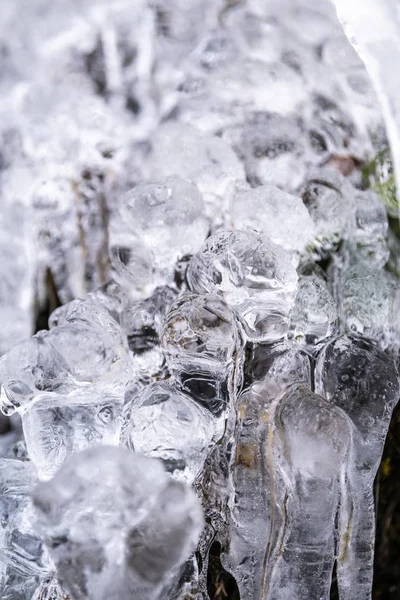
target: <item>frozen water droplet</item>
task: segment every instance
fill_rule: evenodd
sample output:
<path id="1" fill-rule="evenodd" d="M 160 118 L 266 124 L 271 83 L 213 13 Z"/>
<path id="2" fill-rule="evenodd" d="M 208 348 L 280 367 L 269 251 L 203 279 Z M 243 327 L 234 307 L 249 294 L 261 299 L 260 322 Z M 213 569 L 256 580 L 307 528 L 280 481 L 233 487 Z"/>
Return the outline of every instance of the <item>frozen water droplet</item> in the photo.
<path id="1" fill-rule="evenodd" d="M 44 391 L 52 392 L 68 386 L 73 382 L 66 362 L 63 358 L 51 344 L 49 335 L 45 332 L 40 332 L 33 337 L 14 346 L 6 355 L 3 360 L 3 376 L 1 398 L 3 412 L 10 415 L 17 410 L 24 411 L 37 393 Z"/>
<path id="2" fill-rule="evenodd" d="M 370 476 L 372 481 L 383 450 L 383 445 L 390 419 L 391 413 L 398 399 L 399 385 L 397 370 L 394 361 L 371 340 L 350 336 L 343 336 L 327 344 L 318 358 L 316 368 L 316 389 L 326 398 L 340 407 L 350 416 L 363 440 L 363 445 L 359 448 L 363 455 L 359 457 L 361 467 L 365 469 L 369 464 L 369 469 L 376 469 Z M 344 339 L 346 344 L 341 344 Z"/>
<path id="3" fill-rule="evenodd" d="M 318 345 L 326 339 L 334 335 L 337 329 L 338 321 L 338 310 L 335 302 L 323 278 L 314 273 L 309 275 L 300 275 L 298 289 L 295 302 L 291 315 L 291 329 L 294 339 L 300 343 L 304 344 L 312 349 L 313 345 Z"/>
<path id="4" fill-rule="evenodd" d="M 344 330 L 349 333 L 356 333 L 378 341 L 384 346 L 387 346 L 391 320 L 392 309 L 394 297 L 393 281 L 388 273 L 374 266 L 370 268 L 361 262 L 345 270 L 341 275 L 341 317 L 343 321 Z"/>
<path id="5" fill-rule="evenodd" d="M 199 253 L 192 258 L 189 265 L 187 276 L 190 288 L 199 293 L 213 292 L 221 294 L 229 305 L 238 313 L 247 337 L 253 341 L 272 341 L 285 337 L 288 327 L 288 314 L 293 305 L 297 284 L 297 274 L 290 254 L 255 233 L 248 231 L 227 232 L 223 231 L 209 238 Z"/>
<path id="6" fill-rule="evenodd" d="M 250 228 L 284 249 L 302 252 L 305 248 L 314 238 L 314 227 L 309 214 L 301 199 L 286 193 L 271 185 L 264 185 L 253 189 L 241 191 L 235 194 L 231 202 L 230 212 L 233 225 L 236 229 Z"/>
<path id="7" fill-rule="evenodd" d="M 389 257 L 389 252 L 386 241 L 388 230 L 388 221 L 385 207 L 379 197 L 372 191 L 360 192 L 356 195 L 355 229 L 349 241 L 350 251 L 356 255 L 354 260 L 381 268 L 385 265 Z"/>
<path id="8" fill-rule="evenodd" d="M 189 396 L 183 393 L 176 387 L 167 383 L 156 383 L 151 385 L 133 402 L 130 419 L 124 433 L 124 437 L 131 448 L 137 452 L 162 460 L 166 468 L 175 478 L 192 484 L 202 469 L 216 431 L 216 422 L 210 413 Z"/>
<path id="9" fill-rule="evenodd" d="M 252 393 L 257 394 L 260 399 L 260 404 L 264 405 L 274 399 L 288 387 L 294 383 L 303 383 L 311 387 L 311 369 L 309 357 L 305 352 L 301 351 L 297 345 L 286 342 L 280 342 L 273 344 L 267 344 L 254 345 L 248 360 L 245 365 L 245 384 L 251 383 L 251 387 Z"/>
<path id="10" fill-rule="evenodd" d="M 305 187 L 302 197 L 304 203 L 308 209 L 315 226 L 316 234 L 315 244 L 323 253 L 336 247 L 340 240 L 344 235 L 352 221 L 354 198 L 354 193 L 350 184 L 339 173 L 324 169 L 310 177 Z"/>
<path id="11" fill-rule="evenodd" d="M 230 184 L 236 180 L 245 179 L 244 167 L 230 146 L 217 137 L 203 134 L 196 129 L 187 125 L 175 123 L 167 123 L 159 128 L 152 139 L 153 151 L 150 157 L 149 167 L 152 177 L 169 176 L 177 176 L 186 178 L 196 184 L 204 196 L 208 218 L 221 219 L 221 209 L 223 209 L 223 200 L 227 193 Z"/>
<path id="12" fill-rule="evenodd" d="M 193 183 L 179 177 L 167 177 L 156 182 L 140 184 L 125 195 L 123 203 L 123 216 L 127 223 L 139 240 L 143 241 L 146 247 L 150 249 L 154 258 L 155 268 L 160 271 L 172 271 L 177 259 L 196 252 L 201 246 L 207 234 L 209 226 L 204 214 L 204 205 L 201 193 Z M 129 261 L 128 255 L 125 262 Z"/>
<path id="13" fill-rule="evenodd" d="M 124 395 L 110 392 L 103 392 L 98 389 L 94 390 L 90 389 L 74 389 L 67 395 L 54 394 L 38 395 L 32 404 L 22 416 L 24 433 L 28 452 L 30 458 L 37 468 L 41 479 L 48 479 L 54 474 L 69 455 L 93 446 L 104 444 L 113 445 L 119 445 L 122 422 L 122 410 Z"/>
<path id="14" fill-rule="evenodd" d="M 183 294 L 172 306 L 166 317 L 162 337 L 162 341 L 170 371 L 188 393 L 206 406 L 217 415 L 226 407 L 230 386 L 240 375 L 238 355 L 241 342 L 233 313 L 221 297 L 211 294 L 205 295 Z"/>
<path id="15" fill-rule="evenodd" d="M 237 153 L 243 159 L 248 179 L 254 186 L 272 184 L 287 191 L 293 191 L 303 183 L 305 172 L 305 162 L 304 133 L 295 118 L 275 113 L 259 111 L 252 114 L 241 124 L 225 129 L 222 137 L 231 142 Z"/>

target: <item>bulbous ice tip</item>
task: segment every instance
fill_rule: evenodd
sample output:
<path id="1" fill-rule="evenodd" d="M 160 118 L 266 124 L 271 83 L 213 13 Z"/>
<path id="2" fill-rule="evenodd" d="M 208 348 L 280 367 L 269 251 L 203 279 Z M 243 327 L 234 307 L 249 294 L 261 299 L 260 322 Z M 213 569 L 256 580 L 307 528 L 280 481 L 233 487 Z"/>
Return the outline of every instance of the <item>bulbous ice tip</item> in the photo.
<path id="1" fill-rule="evenodd" d="M 144 598 L 151 598 L 189 556 L 196 546 L 203 524 L 201 506 L 192 489 L 180 482 L 174 481 L 164 470 L 161 462 L 120 447 L 98 446 L 69 457 L 51 480 L 38 485 L 33 492 L 33 501 L 46 544 L 55 563 L 60 577 L 73 597 L 83 597 L 94 600 L 118 597 L 127 600 L 140 591 Z"/>

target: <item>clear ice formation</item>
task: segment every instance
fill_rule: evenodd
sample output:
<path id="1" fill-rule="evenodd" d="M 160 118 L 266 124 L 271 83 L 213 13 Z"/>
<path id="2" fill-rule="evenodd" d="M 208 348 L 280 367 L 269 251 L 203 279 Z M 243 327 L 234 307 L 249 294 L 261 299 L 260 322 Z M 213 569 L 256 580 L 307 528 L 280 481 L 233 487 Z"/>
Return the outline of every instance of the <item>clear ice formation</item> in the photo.
<path id="1" fill-rule="evenodd" d="M 35 518 L 31 496 L 32 492 L 38 481 L 37 471 L 32 462 L 8 458 L 1 458 L 0 463 L 0 499 L 1 521 L 2 525 L 0 539 L 0 595 L 5 600 L 13 600 L 17 597 L 26 600 L 33 598 L 40 582 L 55 575 L 55 568 L 43 544 L 41 536 L 35 526 Z"/>
<path id="2" fill-rule="evenodd" d="M 194 401 L 192 397 L 182 392 L 178 387 L 162 383 L 155 383 L 148 386 L 143 394 L 132 403 L 130 419 L 124 433 L 126 437 L 128 447 L 139 453 L 152 457 L 161 459 L 167 471 L 171 473 L 176 479 L 192 484 L 202 469 L 213 440 L 216 436 L 217 430 L 217 422 L 206 408 Z"/>
<path id="3" fill-rule="evenodd" d="M 203 522 L 199 501 L 189 487 L 168 477 L 160 462 L 122 448 L 103 446 L 88 449 L 79 454 L 69 457 L 52 481 L 39 484 L 33 492 L 33 501 L 38 515 L 39 527 L 43 532 L 45 542 L 56 565 L 61 580 L 73 598 L 104 599 L 148 599 L 165 598 L 173 575 L 195 547 Z"/>
<path id="4" fill-rule="evenodd" d="M 165 316 L 176 298 L 177 290 L 171 286 L 160 286 L 155 289 L 152 295 L 147 298 L 127 301 L 124 305 L 124 309 L 120 314 L 120 320 L 122 328 L 127 336 L 128 343 L 138 370 L 139 383 L 148 383 L 156 377 L 161 377 L 165 369 L 165 359 L 161 344 L 161 335 Z"/>
<path id="5" fill-rule="evenodd" d="M 272 523 L 272 555 L 268 565 L 271 572 L 263 590 L 264 595 L 274 600 L 294 598 L 301 600 L 312 597 L 328 599 L 335 556 L 335 530 L 332 526 L 338 511 L 339 497 L 339 483 L 349 468 L 347 459 L 351 442 L 351 428 L 345 414 L 335 406 L 302 385 L 294 385 L 287 390 L 280 399 L 274 419 L 277 432 L 276 450 L 280 456 L 280 472 L 276 486 L 276 523 Z M 279 479 L 286 477 L 290 480 L 280 490 Z"/>
<path id="6" fill-rule="evenodd" d="M 146 289 L 157 276 L 167 283 L 173 278 L 175 264 L 178 260 L 199 250 L 208 233 L 209 227 L 204 212 L 204 204 L 202 196 L 196 185 L 185 179 L 170 176 L 155 182 L 138 185 L 127 193 L 123 200 L 120 217 L 126 230 L 122 238 L 117 240 L 118 232 L 113 238 L 111 252 L 111 260 L 118 280 L 125 281 L 127 286 L 132 285 L 139 289 L 144 288 L 142 293 L 146 294 Z"/>
<path id="7" fill-rule="evenodd" d="M 366 9 L 361 15 L 357 9 L 357 3 L 353 0 L 349 2 L 342 0 L 334 0 L 338 15 L 351 42 L 356 48 L 368 71 L 380 102 L 394 159 L 394 168 L 397 182 L 400 182 L 400 106 L 397 92 L 398 82 L 397 77 L 393 77 L 389 65 L 400 57 L 400 46 L 399 42 L 400 28 L 400 20 L 397 3 L 392 0 L 370 0 Z"/>
<path id="8" fill-rule="evenodd" d="M 270 348 L 261 346 L 255 348 L 252 355 L 251 386 L 237 397 L 236 453 L 232 471 L 232 480 L 235 491 L 235 501 L 231 512 L 229 552 L 226 557 L 226 561 L 237 580 L 241 598 L 269 597 L 266 593 L 266 586 L 276 553 L 280 545 L 278 537 L 286 535 L 283 529 L 282 508 L 283 498 L 289 495 L 287 474 L 281 473 L 279 468 L 281 446 L 276 447 L 276 432 L 274 420 L 280 396 L 294 383 L 311 385 L 309 358 L 295 347 L 283 344 L 277 344 Z"/>
<path id="9" fill-rule="evenodd" d="M 216 425 L 211 414 L 198 403 L 175 387 L 164 383 L 155 383 L 149 386 L 136 402 L 132 406 L 132 414 L 125 432 L 128 446 L 137 452 L 161 459 L 168 472 L 172 473 L 174 477 L 191 484 L 199 473 L 204 464 L 207 453 L 215 434 Z"/>
<path id="10" fill-rule="evenodd" d="M 21 414 L 25 440 L 30 458 L 37 467 L 40 477 L 46 479 L 51 477 L 69 454 L 100 443 L 118 445 L 120 437 L 125 388 L 136 371 L 129 355 L 126 337 L 119 325 L 103 307 L 97 306 L 89 299 L 73 301 L 57 318 L 57 325 L 49 331 L 41 331 L 32 338 L 15 345 L 2 360 L 2 388 L 1 403 L 3 412 L 10 415 L 16 411 Z"/>
<path id="11" fill-rule="evenodd" d="M 230 212 L 232 221 L 232 226 L 236 229 L 253 229 L 273 242 L 287 250 L 302 252 L 315 236 L 313 224 L 310 215 L 301 199 L 290 194 L 285 193 L 273 186 L 264 185 L 248 190 L 238 191 L 231 200 Z"/>
<path id="12" fill-rule="evenodd" d="M 231 147 L 221 139 L 201 133 L 197 129 L 185 124 L 175 124 L 169 123 L 159 127 L 151 140 L 153 149 L 149 166 L 149 175 L 158 177 L 179 175 L 186 178 L 195 183 L 204 196 L 208 216 L 217 222 L 222 216 L 221 211 L 224 207 L 231 186 L 237 180 L 245 179 L 243 165 Z M 189 250 L 187 254 L 195 252 Z M 196 235 L 201 235 L 200 231 Z"/>
<path id="13" fill-rule="evenodd" d="M 323 272 L 318 270 L 306 269 L 300 275 L 295 302 L 290 316 L 291 334 L 297 342 L 303 344 L 312 352 L 313 347 L 320 347 L 323 342 L 331 337 L 336 333 L 338 326 L 338 310 L 333 297 L 328 288 L 326 280 Z"/>
<path id="14" fill-rule="evenodd" d="M 0 597 L 5 600 L 222 600 L 328 600 L 335 563 L 340 600 L 371 600 L 375 513 L 372 490 L 392 412 L 399 397 L 400 303 L 400 244 L 391 209 L 366 184 L 362 169 L 388 142 L 366 68 L 345 36 L 332 3 L 309 0 L 168 0 L 100 0 L 40 2 L 3 0 L 0 22 L 0 276 L 0 411 L 0 514 Z M 350 19 L 368 69 L 379 28 L 371 39 Z M 362 22 L 379 6 L 391 8 L 390 0 L 371 0 Z M 336 1 L 347 12 L 356 3 Z M 374 65 L 383 65 L 380 43 Z M 395 151 L 394 128 L 386 132 Z M 378 81 L 388 84 L 386 65 Z"/>
<path id="15" fill-rule="evenodd" d="M 375 511 L 372 485 L 381 459 L 386 435 L 392 411 L 398 401 L 400 392 L 399 377 L 395 361 L 380 349 L 373 341 L 358 337 L 342 336 L 329 342 L 318 357 L 315 373 L 316 388 L 328 401 L 346 412 L 353 424 L 352 468 L 346 479 L 342 481 L 343 490 L 344 518 L 340 519 L 339 556 L 337 563 L 338 583 L 341 599 L 360 599 L 370 597 L 372 589 L 372 575 L 375 528 Z"/>
<path id="16" fill-rule="evenodd" d="M 324 169 L 311 174 L 306 184 L 302 196 L 303 201 L 308 209 L 315 226 L 315 238 L 314 243 L 318 252 L 323 256 L 337 246 L 341 239 L 346 236 L 346 232 L 351 226 L 351 221 L 354 217 L 353 205 L 354 201 L 354 191 L 346 179 L 338 173 L 331 170 Z"/>
<path id="17" fill-rule="evenodd" d="M 356 210 L 355 214 L 356 222 L 356 227 L 352 239 L 349 243 L 350 249 L 355 256 L 355 260 L 373 263 L 379 268 L 384 267 L 389 258 L 389 252 L 387 240 L 388 232 L 388 217 L 384 206 L 380 198 L 373 191 L 366 191 L 356 194 Z"/>
<path id="18" fill-rule="evenodd" d="M 218 415 L 229 407 L 230 396 L 235 392 L 240 376 L 240 352 L 242 344 L 240 333 L 233 312 L 220 296 L 209 294 L 197 295 L 187 293 L 178 298 L 167 313 L 162 334 L 162 341 L 168 366 L 172 376 L 182 388 L 210 410 L 213 414 Z"/>
<path id="19" fill-rule="evenodd" d="M 342 313 L 346 331 L 364 335 L 372 339 L 379 339 L 384 346 L 390 330 L 390 320 L 393 304 L 393 282 L 389 274 L 381 269 L 368 267 L 361 263 L 344 270 L 341 281 L 342 307 Z"/>
<path id="20" fill-rule="evenodd" d="M 228 305 L 232 307 L 239 316 L 247 338 L 253 341 L 274 341 L 283 337 L 287 333 L 289 313 L 293 305 L 298 279 L 294 261 L 291 254 L 268 240 L 268 238 L 247 230 L 233 232 L 223 231 L 215 234 L 207 239 L 200 252 L 192 257 L 188 269 L 187 277 L 190 288 L 197 293 L 205 293 L 211 291 L 222 295 Z"/>
<path id="21" fill-rule="evenodd" d="M 222 137 L 231 143 L 235 150 L 242 159 L 246 170 L 246 178 L 252 183 L 258 185 L 275 185 L 293 192 L 303 179 L 306 169 L 299 159 L 305 150 L 301 126 L 297 119 L 291 116 L 284 116 L 278 112 L 269 112 L 262 110 L 250 113 L 240 126 L 234 125 L 224 128 Z M 254 28 L 254 22 L 249 26 Z M 272 37 L 272 30 L 268 33 Z"/>

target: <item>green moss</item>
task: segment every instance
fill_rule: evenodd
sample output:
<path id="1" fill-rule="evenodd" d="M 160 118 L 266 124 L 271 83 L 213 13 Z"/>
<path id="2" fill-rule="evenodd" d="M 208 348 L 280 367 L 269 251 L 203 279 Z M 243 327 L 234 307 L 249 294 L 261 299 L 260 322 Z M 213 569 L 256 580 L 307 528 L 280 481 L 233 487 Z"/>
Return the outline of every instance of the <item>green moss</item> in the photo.
<path id="1" fill-rule="evenodd" d="M 361 171 L 364 186 L 373 190 L 380 196 L 387 210 L 388 214 L 394 217 L 398 217 L 399 211 L 399 207 L 396 194 L 396 187 L 391 155 L 389 148 L 385 148 L 376 155 L 374 159 L 364 165 Z"/>

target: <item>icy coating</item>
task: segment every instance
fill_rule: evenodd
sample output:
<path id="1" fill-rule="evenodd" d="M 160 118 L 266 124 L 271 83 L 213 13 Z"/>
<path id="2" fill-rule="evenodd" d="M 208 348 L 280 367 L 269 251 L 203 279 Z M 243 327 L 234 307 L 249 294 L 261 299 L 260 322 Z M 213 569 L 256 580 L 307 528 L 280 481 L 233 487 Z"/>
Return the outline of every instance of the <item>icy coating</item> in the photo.
<path id="1" fill-rule="evenodd" d="M 336 6 L 338 15 L 350 40 L 366 65 L 380 102 L 394 160 L 394 168 L 398 185 L 400 181 L 400 104 L 398 92 L 399 80 L 395 70 L 394 74 L 390 65 L 397 62 L 400 58 L 400 13 L 398 3 L 394 0 L 369 0 L 365 6 L 365 10 L 359 12 L 356 0 L 333 0 Z M 399 192 L 396 197 L 400 199 Z"/>
<path id="2" fill-rule="evenodd" d="M 400 238 L 393 221 L 394 210 L 366 181 L 363 169 L 388 144 L 378 104 L 364 65 L 348 41 L 330 0 L 58 0 L 2 0 L 0 23 L 0 410 L 0 599 L 9 600 L 329 600 L 334 568 L 340 600 L 371 600 L 375 530 L 373 487 L 393 409 L 399 399 L 400 301 Z M 359 40 L 367 66 L 374 49 L 362 34 Z M 342 20 L 356 3 L 335 1 Z M 390 8 L 389 0 L 371 0 L 367 20 L 379 4 Z"/>

